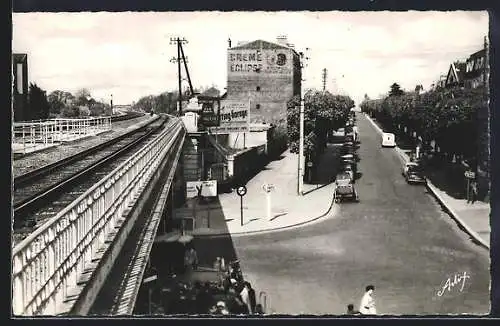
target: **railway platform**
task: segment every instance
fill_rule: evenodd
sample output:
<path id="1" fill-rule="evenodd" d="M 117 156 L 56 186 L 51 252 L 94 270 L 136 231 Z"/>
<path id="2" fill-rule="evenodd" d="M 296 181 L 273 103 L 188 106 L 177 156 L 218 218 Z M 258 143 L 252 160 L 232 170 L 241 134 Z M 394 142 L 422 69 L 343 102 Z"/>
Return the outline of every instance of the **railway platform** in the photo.
<path id="1" fill-rule="evenodd" d="M 26 154 L 36 152 L 57 146 L 62 143 L 71 142 L 100 134 L 111 130 L 111 117 L 94 117 L 96 118 L 76 119 L 65 119 L 59 118 L 46 120 L 19 122 L 13 123 L 12 148 L 13 155 Z"/>

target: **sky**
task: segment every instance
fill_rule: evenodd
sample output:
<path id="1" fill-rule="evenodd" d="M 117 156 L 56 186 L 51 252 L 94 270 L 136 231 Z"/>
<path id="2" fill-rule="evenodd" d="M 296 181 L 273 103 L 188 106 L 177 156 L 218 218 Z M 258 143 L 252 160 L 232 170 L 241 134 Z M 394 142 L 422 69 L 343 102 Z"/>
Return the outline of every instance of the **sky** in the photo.
<path id="1" fill-rule="evenodd" d="M 191 79 L 195 88 L 214 86 L 223 92 L 227 82 L 227 50 L 229 37 L 234 47 L 239 42 L 259 40 L 275 42 L 278 35 L 285 35 L 298 52 L 304 52 L 308 58 L 304 72 L 303 87 L 322 89 L 322 69 L 327 68 L 327 91 L 349 95 L 358 105 L 366 94 L 373 99 L 388 91 L 392 83 L 397 82 L 405 89 L 413 91 L 418 83 L 426 89 L 448 71 L 451 62 L 464 59 L 483 47 L 483 38 L 488 35 L 488 15 L 486 11 L 424 12 L 413 11 L 405 12 L 317 12 L 116 12 L 50 13 L 13 13 L 12 53 L 28 53 L 29 80 L 49 93 L 55 89 L 73 92 L 81 88 L 87 88 L 95 99 L 109 101 L 112 95 L 114 104 L 130 104 L 143 96 L 177 90 L 177 65 L 169 61 L 178 54 L 176 46 L 170 44 L 170 37 L 183 37 L 189 42 L 183 45 Z M 183 81 L 183 88 L 188 86 L 187 81 Z"/>

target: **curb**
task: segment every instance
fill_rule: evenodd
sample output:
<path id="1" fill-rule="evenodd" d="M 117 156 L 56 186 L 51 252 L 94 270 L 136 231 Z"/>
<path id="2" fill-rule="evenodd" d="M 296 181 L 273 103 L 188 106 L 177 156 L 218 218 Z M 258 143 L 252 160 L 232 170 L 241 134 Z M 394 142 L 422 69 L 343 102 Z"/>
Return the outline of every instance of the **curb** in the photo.
<path id="1" fill-rule="evenodd" d="M 445 207 L 451 217 L 471 236 L 480 244 L 490 250 L 490 245 L 483 239 L 462 220 L 459 216 L 446 202 L 441 196 L 438 192 L 437 188 L 426 178 L 426 187 L 433 195 L 438 201 L 441 205 Z M 397 146 L 395 148 L 397 153 L 399 154 L 403 161 L 403 162 L 407 162 L 406 154 Z M 382 130 L 366 113 L 365 116 L 375 127 L 379 133 L 382 133 Z"/>
<path id="2" fill-rule="evenodd" d="M 462 220 L 461 220 L 459 216 L 452 208 L 447 205 L 446 205 L 445 201 L 437 191 L 436 187 L 431 183 L 427 181 L 426 185 L 427 189 L 431 191 L 431 192 L 434 196 L 446 209 L 455 221 L 457 221 L 465 230 L 472 237 L 483 246 L 487 248 L 488 249 L 490 249 L 490 245 L 486 243 L 487 242 L 483 239 Z"/>
<path id="3" fill-rule="evenodd" d="M 331 202 L 326 212 L 319 216 L 303 221 L 297 223 L 284 226 L 277 227 L 251 231 L 233 232 L 234 233 L 228 232 L 216 233 L 212 234 L 208 233 L 202 234 L 193 234 L 192 233 L 193 237 L 208 238 L 212 238 L 226 236 L 234 236 L 238 237 L 240 236 L 255 235 L 274 232 L 277 231 L 282 231 L 288 229 L 294 228 L 303 225 L 308 224 L 325 217 L 333 210 L 336 211 L 335 207 L 339 207 L 334 203 L 333 196 Z"/>

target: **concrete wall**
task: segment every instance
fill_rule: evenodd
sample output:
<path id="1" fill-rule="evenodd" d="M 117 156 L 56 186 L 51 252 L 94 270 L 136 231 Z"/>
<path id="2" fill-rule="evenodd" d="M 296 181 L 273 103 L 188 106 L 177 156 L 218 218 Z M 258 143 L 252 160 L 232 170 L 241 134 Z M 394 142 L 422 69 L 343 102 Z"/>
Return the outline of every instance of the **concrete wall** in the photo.
<path id="1" fill-rule="evenodd" d="M 228 143 L 227 143 L 230 147 L 240 149 L 253 147 L 267 144 L 267 131 L 250 131 L 252 132 L 240 133 L 233 133 L 229 134 L 228 139 Z"/>
<path id="2" fill-rule="evenodd" d="M 276 46 L 276 48 L 257 49 L 239 48 L 228 50 L 228 68 L 227 99 L 251 100 L 250 122 L 286 125 L 286 103 L 296 94 L 300 94 L 300 61 L 298 55 L 293 50 Z"/>
<path id="3" fill-rule="evenodd" d="M 197 114 L 193 112 L 186 112 L 181 118 L 187 130 L 187 132 L 197 132 L 198 130 L 198 114 Z"/>

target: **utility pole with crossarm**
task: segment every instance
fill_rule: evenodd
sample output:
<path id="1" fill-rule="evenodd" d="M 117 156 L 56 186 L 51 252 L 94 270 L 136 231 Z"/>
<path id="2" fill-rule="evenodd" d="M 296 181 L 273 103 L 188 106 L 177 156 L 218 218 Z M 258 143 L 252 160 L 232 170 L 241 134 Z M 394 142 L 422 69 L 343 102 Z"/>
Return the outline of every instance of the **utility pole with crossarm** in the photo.
<path id="1" fill-rule="evenodd" d="M 183 115 L 182 114 L 182 87 L 181 83 L 182 79 L 181 70 L 181 61 L 185 61 L 187 58 L 181 57 L 181 47 L 183 43 L 187 43 L 187 39 L 186 41 L 185 38 L 176 37 L 174 38 L 170 38 L 170 43 L 172 46 L 174 43 L 177 47 L 177 57 L 172 58 L 170 61 L 174 63 L 177 63 L 178 67 L 178 80 L 179 96 L 178 100 L 179 106 L 178 110 L 179 112 L 179 116 Z"/>

